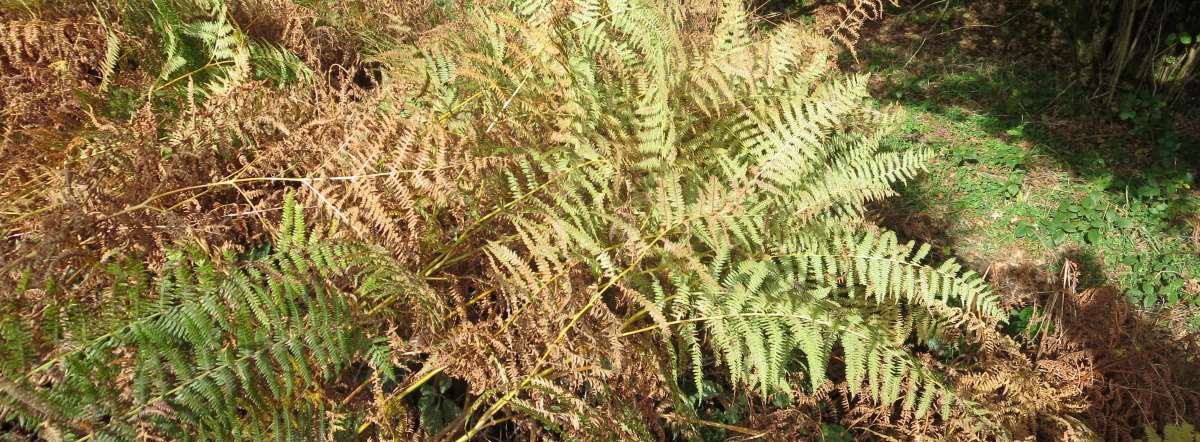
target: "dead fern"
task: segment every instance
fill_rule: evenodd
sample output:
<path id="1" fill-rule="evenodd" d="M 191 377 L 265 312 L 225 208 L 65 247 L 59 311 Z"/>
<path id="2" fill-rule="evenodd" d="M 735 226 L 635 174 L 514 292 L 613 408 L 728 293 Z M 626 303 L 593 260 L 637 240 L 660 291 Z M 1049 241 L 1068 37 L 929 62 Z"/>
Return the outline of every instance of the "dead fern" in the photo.
<path id="1" fill-rule="evenodd" d="M 857 61 L 857 43 L 866 24 L 883 18 L 887 5 L 899 6 L 901 0 L 848 0 L 834 4 L 822 6 L 814 15 L 818 28 L 848 51 Z"/>
<path id="2" fill-rule="evenodd" d="M 865 22 L 882 14 L 883 1 L 851 1 L 820 19 L 824 29 L 789 23 L 765 29 L 739 1 L 566 0 L 456 3 L 387 1 L 368 11 L 355 2 L 246 1 L 234 4 L 156 0 L 150 9 L 101 9 L 60 18 L 15 20 L 4 23 L 5 148 L 36 137 L 43 146 L 11 154 L 14 167 L 3 176 L 5 302 L 6 372 L 25 372 L 20 390 L 3 384 L 6 412 L 80 436 L 105 419 L 124 433 L 188 438 L 233 427 L 245 434 L 317 438 L 460 439 L 510 437 L 643 440 L 699 437 L 710 429 L 787 441 L 816 437 L 823 421 L 838 419 L 891 436 L 1037 437 L 1049 418 L 1057 434 L 1083 433 L 1101 417 L 1129 418 L 1094 406 L 1087 398 L 1142 401 L 1152 398 L 1191 407 L 1187 391 L 1121 396 L 1117 387 L 1096 387 L 1106 355 L 1087 354 L 1064 335 L 1047 334 L 1037 358 L 994 333 L 1002 308 L 981 279 L 954 263 L 929 264 L 930 248 L 904 242 L 864 220 L 865 203 L 893 195 L 892 184 L 913 178 L 929 155 L 880 147 L 897 114 L 870 103 L 863 76 L 844 76 L 833 69 L 836 43 L 852 48 Z M 978 343 L 979 350 L 957 359 L 934 357 L 942 342 Z M 737 407 L 746 412 L 737 423 L 718 422 L 706 412 Z M 429 402 L 450 400 L 456 415 L 430 417 Z M 237 365 L 273 350 L 272 359 L 251 373 Z M 304 394 L 260 395 L 274 384 L 293 385 Z M 159 341 L 125 330 L 140 317 Z M 205 365 L 225 377 L 188 376 L 190 365 Z M 353 345 L 321 345 L 331 328 Z M 75 391 L 86 391 L 107 414 L 94 413 Z M 78 351 L 101 363 L 60 364 Z M 196 276 L 222 285 L 172 285 Z M 1046 317 L 1067 322 L 1072 310 L 1059 307 Z M 164 312 L 193 309 L 161 320 L 142 301 Z M 359 257 L 354 273 L 332 264 Z M 255 421 L 264 415 L 297 420 L 279 424 Z M 171 343 L 184 357 L 157 358 Z M 197 387 L 163 387 L 181 379 Z M 311 209 L 298 211 L 292 194 Z"/>

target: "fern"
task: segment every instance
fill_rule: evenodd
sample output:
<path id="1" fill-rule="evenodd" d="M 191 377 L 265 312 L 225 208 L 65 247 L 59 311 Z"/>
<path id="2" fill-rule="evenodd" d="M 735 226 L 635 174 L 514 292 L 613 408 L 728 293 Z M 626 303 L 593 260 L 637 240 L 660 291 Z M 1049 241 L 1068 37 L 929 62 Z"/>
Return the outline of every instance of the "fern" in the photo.
<path id="1" fill-rule="evenodd" d="M 542 124 L 533 115 L 518 124 L 559 128 L 548 141 L 536 141 L 539 153 L 518 157 L 506 178 L 512 201 L 503 210 L 517 233 L 486 248 L 503 278 L 502 291 L 513 298 L 548 296 L 546 280 L 581 267 L 588 270 L 597 288 L 574 315 L 588 315 L 608 287 L 631 293 L 654 323 L 622 335 L 659 330 L 684 352 L 673 359 L 689 369 L 696 388 L 715 362 L 735 382 L 767 395 L 795 393 L 794 366 L 803 367 L 806 388 L 815 388 L 833 377 L 827 369 L 840 353 L 850 391 L 925 417 L 938 403 L 942 414 L 964 408 L 986 425 L 986 410 L 957 396 L 950 384 L 906 349 L 914 334 L 918 344 L 959 326 L 984 327 L 1001 319 L 998 303 L 981 279 L 950 261 L 934 267 L 924 262 L 930 248 L 898 243 L 894 233 L 869 233 L 860 217 L 866 203 L 892 194 L 891 184 L 914 178 L 930 155 L 922 151 L 889 152 L 880 146 L 897 115 L 868 105 L 865 76 L 840 77 L 823 71 L 832 52 L 828 41 L 786 26 L 765 35 L 753 34 L 740 1 L 727 2 L 710 43 L 684 42 L 663 3 L 614 0 L 606 2 L 576 2 L 570 20 L 544 27 L 545 6 L 532 1 L 514 7 L 515 20 L 489 18 L 454 48 L 506 47 L 525 56 L 526 82 L 505 54 L 467 49 L 457 57 L 483 66 L 475 74 L 479 111 L 542 105 L 559 109 L 559 119 Z M 514 399 L 518 407 L 545 421 L 546 411 Z M 563 323 L 559 337 L 566 336 L 578 322 Z M 514 389 L 543 382 L 533 375 Z"/>
<path id="2" fill-rule="evenodd" d="M 1200 440 L 1200 434 L 1193 425 L 1186 423 L 1181 424 L 1166 424 L 1161 434 L 1151 425 L 1144 426 L 1145 439 L 1138 439 L 1139 441 L 1152 442 L 1190 442 Z"/>
<path id="3" fill-rule="evenodd" d="M 105 51 L 104 56 L 100 63 L 99 69 L 101 80 L 97 90 L 105 91 L 110 82 L 115 71 L 121 48 L 121 42 L 115 30 L 105 21 L 101 14 L 101 24 L 105 32 Z"/>
<path id="4" fill-rule="evenodd" d="M 272 42 L 251 39 L 242 32 L 231 19 L 227 4 L 222 1 L 149 0 L 149 4 L 134 2 L 129 7 L 136 11 L 133 16 L 144 15 L 161 41 L 161 62 L 155 88 L 169 87 L 186 84 L 182 79 L 189 79 L 199 84 L 204 95 L 222 94 L 251 79 L 252 74 L 280 85 L 295 82 L 309 82 L 315 79 L 313 72 L 295 54 Z M 110 51 L 115 55 L 117 41 L 114 34 L 109 39 Z"/>
<path id="5" fill-rule="evenodd" d="M 275 83 L 282 85 L 295 82 L 305 83 L 314 81 L 315 75 L 309 67 L 293 53 L 277 45 L 267 42 L 250 41 L 248 45 L 250 57 L 250 62 L 253 66 L 257 76 L 269 79 Z"/>
<path id="6" fill-rule="evenodd" d="M 321 398 L 323 389 L 354 361 L 365 357 L 374 365 L 384 364 L 363 333 L 351 296 L 373 299 L 388 295 L 391 288 L 380 289 L 379 278 L 398 278 L 386 259 L 355 247 L 329 242 L 307 227 L 303 212 L 289 194 L 284 204 L 283 220 L 272 249 L 248 260 L 229 254 L 214 261 L 193 247 L 172 251 L 154 283 L 157 292 L 151 307 L 132 320 L 38 368 L 61 372 L 62 380 L 43 393 L 53 412 L 39 412 L 50 420 L 80 422 L 79 428 L 101 428 L 100 434 L 129 440 L 148 429 L 163 435 L 191 434 L 207 438 L 256 438 L 271 434 L 287 438 L 317 439 L 326 437 L 325 416 L 331 405 Z M 344 293 L 339 281 L 366 278 L 352 293 Z M 111 387 L 129 381 L 127 394 Z M 43 399 L 20 399 L 22 403 L 34 403 Z"/>
<path id="7" fill-rule="evenodd" d="M 35 336 L 16 320 L 0 322 L 13 361 L 2 368 L 25 374 L 0 384 L 0 411 L 26 429 L 46 428 L 92 438 L 258 439 L 398 438 L 413 427 L 466 441 L 507 418 L 521 420 L 515 428 L 584 440 L 688 437 L 702 419 L 705 384 L 727 386 L 762 402 L 818 396 L 840 383 L 854 400 L 873 401 L 903 417 L 952 419 L 963 413 L 981 427 L 989 425 L 988 410 L 957 395 L 952 380 L 915 351 L 931 341 L 991 327 L 1004 316 L 982 280 L 953 262 L 929 263 L 930 247 L 907 243 L 863 220 L 866 204 L 893 194 L 892 186 L 916 177 L 931 154 L 922 150 L 891 151 L 883 142 L 899 115 L 870 103 L 866 77 L 832 72 L 833 41 L 791 23 L 763 30 L 740 1 L 724 1 L 709 21 L 675 2 L 656 0 L 516 0 L 469 6 L 461 21 L 426 33 L 378 59 L 384 80 L 369 91 L 335 92 L 281 44 L 250 38 L 223 1 L 131 1 L 129 23 L 150 24 L 160 43 L 149 96 L 178 87 L 235 99 L 188 101 L 196 124 L 213 127 L 190 134 L 196 145 L 229 136 L 240 149 L 219 151 L 238 167 L 196 178 L 168 197 L 204 192 L 214 199 L 184 199 L 178 204 L 224 204 L 210 188 L 231 187 L 259 213 L 277 204 L 272 186 L 293 182 L 343 228 L 314 229 L 290 192 L 269 245 L 214 257 L 204 244 L 174 246 L 163 261 L 113 271 L 111 292 L 129 304 L 90 330 L 77 326 L 52 338 L 56 351 L 35 362 Z M 438 375 L 466 383 L 472 403 L 436 408 L 463 411 L 459 417 L 408 411 L 412 396 Z M 241 86 L 255 77 L 305 87 L 267 93 Z M 297 111 L 273 112 L 271 100 L 284 100 Z M 229 171 L 231 178 L 196 186 Z"/>

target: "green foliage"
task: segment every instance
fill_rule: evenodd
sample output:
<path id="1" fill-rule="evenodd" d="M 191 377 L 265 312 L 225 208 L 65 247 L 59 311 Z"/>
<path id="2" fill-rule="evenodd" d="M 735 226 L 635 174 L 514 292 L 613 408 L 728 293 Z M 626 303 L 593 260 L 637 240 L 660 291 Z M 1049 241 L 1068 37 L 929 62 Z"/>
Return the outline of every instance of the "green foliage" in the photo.
<path id="1" fill-rule="evenodd" d="M 1153 426 L 1148 425 L 1144 428 L 1145 434 L 1144 438 L 1137 440 L 1144 442 L 1187 442 L 1200 441 L 1200 434 L 1193 425 L 1186 423 L 1181 424 L 1169 424 L 1164 427 L 1161 433 L 1156 430 Z"/>
<path id="2" fill-rule="evenodd" d="M 461 20 L 406 44 L 391 40 L 378 54 L 380 88 L 338 95 L 269 131 L 301 133 L 260 158 L 248 145 L 243 169 L 211 187 L 231 185 L 256 208 L 279 182 L 298 183 L 359 241 L 347 243 L 336 230 L 312 230 L 289 191 L 272 242 L 247 252 L 212 256 L 205 245 L 176 245 L 161 263 L 117 256 L 109 271 L 115 314 L 93 327 L 41 333 L 21 321 L 0 322 L 16 381 L 3 385 L 5 418 L 30 431 L 58 431 L 97 438 L 347 439 L 373 431 L 403 433 L 412 406 L 422 430 L 467 439 L 508 418 L 564 438 L 605 439 L 689 436 L 700 433 L 621 402 L 631 394 L 606 382 L 631 380 L 672 392 L 650 407 L 688 425 L 738 422 L 760 403 L 783 408 L 836 382 L 845 386 L 845 402 L 868 403 L 905 417 L 960 422 L 981 431 L 992 427 L 988 408 L 959 396 L 953 384 L 918 351 L 956 356 L 966 338 L 991 329 L 1007 317 L 981 278 L 953 261 L 933 262 L 930 246 L 907 242 L 867 221 L 866 209 L 921 172 L 933 153 L 922 148 L 894 148 L 885 141 L 902 116 L 869 100 L 867 77 L 832 70 L 836 49 L 829 39 L 792 22 L 761 31 L 741 1 L 724 2 L 710 25 L 676 2 L 643 0 L 528 1 L 434 7 Z M 282 45 L 246 36 L 223 1 L 130 1 L 123 26 L 155 36 L 148 96 L 240 94 L 254 75 L 281 85 L 306 80 L 328 88 Z M 411 215 L 410 227 L 437 223 L 402 261 L 368 244 L 383 224 L 354 222 L 364 211 L 379 219 Z M 141 108 L 130 87 L 108 87 L 109 113 L 126 117 Z M 352 108 L 360 99 L 369 111 L 344 128 L 312 117 Z M 435 169 L 386 169 L 386 157 L 439 157 Z M 1010 149 L 990 159 L 1016 175 L 1026 158 Z M 283 162 L 276 177 L 247 178 L 258 162 Z M 401 354 L 421 361 L 423 368 L 406 386 Z M 364 142 L 384 132 L 405 134 L 403 146 Z M 359 195 L 369 178 L 385 182 L 390 195 Z M 289 156 L 324 148 L 320 169 Z M 208 184 L 156 192 L 214 193 Z M 653 353 L 640 360 L 621 353 L 626 345 Z M 332 166 L 343 159 L 359 166 L 344 176 Z M 353 399 L 375 395 L 367 413 Z M 452 197 L 479 207 L 446 207 Z M 449 181 L 448 190 L 429 185 L 430 178 Z M 481 170 L 448 165 L 461 160 Z"/>
<path id="3" fill-rule="evenodd" d="M 997 142 L 990 142 L 981 149 L 969 147 L 959 147 L 952 150 L 949 156 L 958 164 L 980 164 L 987 165 L 1003 178 L 993 180 L 978 191 L 990 193 L 998 189 L 1000 197 L 1015 198 L 1019 193 L 1026 174 L 1025 165 L 1028 160 L 1028 153 L 1014 145 Z"/>
<path id="4" fill-rule="evenodd" d="M 1043 233 L 1039 236 L 1049 245 L 1057 246 L 1071 240 L 1095 244 L 1101 241 L 1105 232 L 1114 227 L 1125 227 L 1130 223 L 1111 209 L 1107 210 L 1103 207 L 1103 196 L 1097 193 L 1092 193 L 1077 203 L 1063 202 L 1046 218 L 1039 219 L 1037 229 Z M 1034 228 L 1028 223 L 1017 224 L 1015 234 L 1019 237 L 1035 237 Z"/>
<path id="5" fill-rule="evenodd" d="M 697 416 L 702 419 L 723 424 L 736 425 L 745 419 L 750 410 L 751 402 L 750 395 L 727 387 L 726 383 L 719 379 L 706 378 L 701 386 L 693 393 L 689 394 L 688 399 L 690 403 L 696 404 L 695 409 Z M 717 427 L 706 427 L 701 429 L 700 434 L 701 439 L 707 441 L 726 440 L 732 435 L 728 430 Z M 787 405 L 783 402 L 781 396 L 774 405 Z"/>
<path id="6" fill-rule="evenodd" d="M 1194 272 L 1200 268 L 1195 257 L 1174 254 L 1146 255 L 1128 255 L 1122 258 L 1122 263 L 1129 266 L 1129 273 L 1121 279 L 1128 288 L 1126 294 L 1131 303 L 1152 309 L 1160 300 L 1167 306 L 1173 306 L 1182 299 L 1186 299 L 1184 271 Z M 1187 299 L 1191 305 L 1200 304 L 1200 296 Z"/>
<path id="7" fill-rule="evenodd" d="M 244 256 L 229 254 L 214 260 L 192 246 L 172 251 L 151 285 L 134 273 L 112 289 L 131 300 L 124 310 L 128 318 L 111 329 L 75 340 L 70 349 L 28 373 L 55 372 L 59 380 L 30 394 L 47 402 L 52 410 L 70 421 L 90 424 L 103 438 L 134 439 L 136 434 L 190 435 L 206 438 L 260 438 L 273 435 L 286 439 L 320 439 L 334 434 L 326 413 L 336 413 L 338 405 L 325 400 L 322 390 L 352 363 L 362 358 L 369 345 L 352 299 L 373 299 L 391 291 L 372 282 L 391 272 L 387 259 L 362 248 L 324 240 L 320 232 L 308 230 L 303 211 L 289 196 L 285 202 L 281 227 L 272 247 Z M 127 272 L 115 266 L 113 272 Z"/>
<path id="8" fill-rule="evenodd" d="M 298 82 L 302 83 L 314 81 L 314 74 L 297 55 L 284 48 L 269 42 L 250 41 L 248 45 L 251 66 L 252 64 L 256 78 L 269 80 L 278 85 L 285 85 Z"/>
<path id="9" fill-rule="evenodd" d="M 1116 108 L 1117 116 L 1120 120 L 1132 122 L 1136 128 L 1145 129 L 1152 125 L 1161 125 L 1166 115 L 1167 102 L 1161 98 L 1146 92 L 1139 93 L 1129 93 L 1122 96 L 1118 101 Z"/>
<path id="10" fill-rule="evenodd" d="M 897 242 L 895 234 L 870 232 L 861 218 L 865 203 L 892 194 L 891 183 L 912 178 L 929 156 L 922 150 L 890 151 L 879 147 L 896 114 L 868 106 L 865 77 L 826 73 L 827 56 L 820 39 L 788 24 L 763 35 L 750 33 L 741 2 L 727 2 L 712 42 L 682 41 L 667 3 L 581 2 L 567 21 L 546 24 L 546 4 L 531 1 L 514 7 L 515 18 L 487 14 L 457 48 L 472 48 L 449 57 L 474 61 L 489 81 L 478 85 L 480 98 L 466 109 L 493 110 L 534 104 L 560 109 L 558 118 L 544 122 L 554 143 L 519 158 L 506 176 L 511 199 L 502 209 L 517 231 L 513 238 L 491 242 L 487 249 L 508 297 L 544 296 L 556 275 L 583 270 L 597 282 L 585 290 L 586 305 L 573 315 L 584 316 L 611 287 L 636 295 L 653 322 L 639 331 L 657 331 L 666 344 L 674 346 L 696 389 L 703 390 L 705 371 L 718 366 L 734 385 L 744 386 L 768 397 L 823 385 L 835 354 L 841 356 L 850 391 L 924 417 L 935 404 L 982 414 L 980 407 L 965 401 L 903 346 L 914 336 L 918 343 L 941 334 L 952 324 L 989 324 L 1001 318 L 996 301 L 979 278 L 950 261 L 934 267 L 924 263 L 930 248 Z M 511 65 L 507 52 L 523 53 L 528 75 Z M 458 84 L 451 101 L 468 94 Z M 796 367 L 808 378 L 797 383 Z"/>
<path id="11" fill-rule="evenodd" d="M 1196 56 L 1192 35 L 1199 24 L 1195 2 L 1172 0 L 1155 3 L 1144 3 L 1132 0 L 1052 0 L 1036 4 L 1034 10 L 1044 19 L 1041 25 L 1053 31 L 1064 33 L 1074 50 L 1078 76 L 1084 81 L 1104 85 L 1110 102 L 1115 102 L 1118 87 L 1137 87 L 1149 91 L 1153 95 L 1170 98 L 1196 79 L 1195 63 L 1186 61 Z M 1123 108 L 1122 119 L 1127 116 Z"/>
<path id="12" fill-rule="evenodd" d="M 1010 313 L 1008 321 L 1005 328 L 1006 332 L 1011 335 L 1023 335 L 1028 338 L 1035 338 L 1044 333 L 1048 334 L 1053 332 L 1053 325 L 1050 318 L 1042 317 L 1036 317 L 1036 309 L 1032 306 L 1025 306 L 1018 308 L 1014 308 Z"/>
<path id="13" fill-rule="evenodd" d="M 852 434 L 843 426 L 836 424 L 822 424 L 821 429 L 821 440 L 829 442 L 851 442 L 855 440 Z"/>
<path id="14" fill-rule="evenodd" d="M 182 0 L 137 0 L 129 3 L 124 19 L 128 21 L 129 33 L 139 33 L 143 31 L 135 27 L 148 24 L 160 42 L 157 78 L 148 95 L 165 88 L 185 89 L 190 82 L 203 94 L 220 94 L 254 77 L 270 80 L 280 85 L 295 82 L 311 81 L 314 74 L 296 55 L 274 43 L 255 40 L 245 35 L 233 20 L 227 2 L 215 0 L 186 1 Z"/>
<path id="15" fill-rule="evenodd" d="M 1131 209 L 1123 212 L 1110 204 L 1102 192 L 1093 191 L 1078 201 L 1064 201 L 1046 215 L 1038 214 L 1031 222 L 1023 221 L 1016 224 L 1014 232 L 1015 237 L 1039 240 L 1049 247 L 1059 246 L 1068 243 L 1085 244 L 1104 249 L 1120 264 L 1127 267 L 1118 280 L 1132 303 L 1149 309 L 1158 305 L 1172 306 L 1184 299 L 1191 303 L 1200 302 L 1199 298 L 1185 291 L 1186 279 L 1195 277 L 1200 269 L 1200 259 L 1179 249 L 1181 245 L 1166 238 L 1165 246 L 1159 246 L 1158 241 L 1152 238 L 1150 246 L 1152 254 L 1129 246 L 1128 239 L 1114 237 L 1107 232 L 1120 232 L 1124 235 L 1133 236 L 1145 235 L 1146 226 L 1160 225 L 1162 219 L 1167 218 L 1165 202 L 1155 202 L 1160 194 L 1158 188 L 1148 185 L 1139 189 L 1137 199 Z"/>
<path id="16" fill-rule="evenodd" d="M 1105 271 L 1133 303 L 1146 308 L 1175 305 L 1180 300 L 1193 304 L 1198 297 L 1188 289 L 1188 282 L 1200 274 L 1200 259 L 1189 244 L 1192 227 L 1180 221 L 1196 213 L 1197 201 L 1190 193 L 1193 177 L 1180 167 L 1178 135 L 1171 131 L 1139 133 L 1157 138 L 1155 153 L 1144 173 L 1131 177 L 1114 176 L 1112 165 L 1119 161 L 1091 153 L 1091 162 L 1080 166 L 1081 171 L 1098 176 L 1086 181 L 1058 170 L 1069 165 L 1045 160 L 1057 153 L 1041 128 L 1031 123 L 1005 129 L 1003 136 L 1012 137 L 1006 142 L 999 141 L 998 129 L 1006 126 L 994 118 L 966 113 L 962 108 L 949 108 L 921 115 L 933 121 L 925 124 L 910 123 L 907 133 L 924 133 L 943 126 L 951 142 L 935 139 L 929 143 L 943 149 L 932 179 L 910 188 L 909 198 L 930 198 L 925 204 L 950 212 L 984 236 L 971 250 L 1001 250 L 1017 246 L 1035 251 L 1037 257 L 1068 249 L 1079 250 L 1082 256 L 1098 258 L 1096 264 L 1084 269 L 1086 280 L 1103 284 Z"/>
<path id="17" fill-rule="evenodd" d="M 1200 200 L 1189 193 L 1195 180 L 1191 171 L 1178 172 L 1159 169 L 1147 174 L 1143 180 L 1118 182 L 1114 186 L 1124 185 L 1123 190 L 1128 193 L 1132 203 L 1130 209 L 1132 215 L 1143 219 L 1157 227 L 1167 230 L 1177 226 L 1171 226 L 1171 220 L 1196 212 L 1200 205 Z"/>
<path id="18" fill-rule="evenodd" d="M 437 434 L 462 413 L 461 407 L 451 396 L 452 380 L 444 375 L 439 375 L 429 382 L 421 386 L 417 406 L 421 424 L 424 430 L 431 434 Z"/>

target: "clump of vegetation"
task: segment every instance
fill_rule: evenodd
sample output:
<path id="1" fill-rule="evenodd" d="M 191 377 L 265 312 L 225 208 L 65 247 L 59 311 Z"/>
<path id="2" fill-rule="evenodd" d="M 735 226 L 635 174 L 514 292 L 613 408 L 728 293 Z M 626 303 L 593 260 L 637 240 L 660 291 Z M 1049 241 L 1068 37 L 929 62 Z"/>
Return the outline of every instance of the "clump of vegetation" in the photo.
<path id="1" fill-rule="evenodd" d="M 863 44 L 871 49 L 858 65 L 879 74 L 878 94 L 904 106 L 911 116 L 894 141 L 907 146 L 928 146 L 937 152 L 925 178 L 907 186 L 879 212 L 885 224 L 914 239 L 933 243 L 943 256 L 958 256 L 986 274 L 1011 314 L 1005 328 L 1042 373 L 1034 385 L 1005 378 L 1009 389 L 1029 398 L 1017 408 L 1031 413 L 1033 400 L 1054 400 L 1103 440 L 1132 440 L 1143 435 L 1146 422 L 1157 428 L 1198 419 L 1194 410 L 1158 408 L 1160 401 L 1190 403 L 1196 396 L 1194 358 L 1174 355 L 1194 348 L 1200 298 L 1200 246 L 1197 219 L 1193 147 L 1198 141 L 1188 111 L 1195 99 L 1184 78 L 1168 87 L 1138 73 L 1140 64 L 1127 65 L 1123 74 L 1084 78 L 1076 70 L 1047 67 L 1047 59 L 1069 67 L 1077 54 L 1069 40 L 1065 51 L 1059 33 L 1045 33 L 1048 44 L 1031 45 L 1029 30 L 1075 25 L 1050 19 L 1047 11 L 1073 3 L 1064 1 L 968 3 L 950 1 L 906 8 L 903 19 L 889 20 Z M 1139 17 L 1168 28 L 1192 19 L 1185 15 L 1159 16 L 1163 9 L 1189 7 L 1181 2 L 1138 4 Z M 1030 423 L 1027 428 L 1043 438 L 1068 439 L 1086 434 L 1056 418 L 1058 424 Z M 1153 26 L 1123 37 L 1143 42 L 1153 40 Z M 1075 2 L 1086 8 L 1103 8 L 1128 2 Z M 1098 20 L 1103 27 L 1124 20 L 1109 15 Z M 1163 367 L 1152 374 L 1141 369 L 1149 366 Z M 1117 35 L 1086 35 L 1101 40 Z M 1119 85 L 1110 97 L 1110 82 Z"/>
<path id="2" fill-rule="evenodd" d="M 908 241 L 872 220 L 887 197 L 953 190 L 939 187 L 958 172 L 980 169 L 985 179 L 956 179 L 966 196 L 945 205 L 959 211 L 1001 210 L 1014 230 L 999 235 L 1049 249 L 1075 243 L 1108 247 L 1143 226 L 1165 232 L 1188 203 L 1172 194 L 1185 184 L 1166 176 L 1136 182 L 1135 205 L 1117 206 L 1114 181 L 1051 207 L 1026 202 L 1042 171 L 1037 154 L 1005 140 L 952 147 L 922 141 L 924 112 L 871 100 L 869 76 L 838 69 L 840 55 L 860 56 L 853 46 L 890 3 L 874 0 L 802 8 L 811 19 L 766 22 L 741 1 L 571 0 L 338 2 L 279 0 L 112 0 L 84 4 L 48 0 L 0 6 L 0 149 L 11 165 L 0 177 L 0 288 L 0 431 L 15 438 L 61 440 L 207 439 L 390 440 L 566 439 L 615 440 L 770 438 L 945 437 L 985 439 L 1103 435 L 1190 419 L 1200 401 L 1185 392 L 1154 390 L 1137 421 L 1098 426 L 1095 417 L 1124 413 L 1120 382 L 1092 388 L 1108 367 L 1132 374 L 1129 363 L 1150 360 L 1173 385 L 1194 379 L 1157 353 L 1188 354 L 1167 344 L 1087 354 L 1087 347 L 1128 335 L 1159 336 L 1111 290 L 1078 289 L 1079 269 L 1067 260 L 1048 306 L 999 297 L 991 287 L 1008 288 L 955 262 L 951 248 Z M 1176 275 L 1189 258 L 1157 254 L 1128 264 L 1140 306 L 1194 300 Z M 1100 318 L 1118 335 L 1079 333 L 1080 316 Z M 1179 420 L 1158 422 L 1154 416 L 1170 402 Z"/>
<path id="3" fill-rule="evenodd" d="M 828 69 L 836 48 L 816 30 L 788 24 L 758 32 L 741 2 L 695 8 L 663 2 L 534 2 L 462 6 L 464 13 L 416 38 L 398 32 L 357 47 L 366 84 L 303 54 L 320 43 L 271 40 L 265 20 L 307 30 L 264 9 L 227 7 L 223 2 L 155 2 L 124 5 L 62 20 L 91 20 L 107 39 L 98 84 L 80 90 L 111 106 L 107 116 L 88 110 L 72 146 L 56 146 L 62 161 L 27 158 L 22 167 L 45 169 L 10 207 L 9 275 L 21 299 L 6 326 L 29 339 L 6 341 L 5 354 L 28 355 L 6 370 L 6 418 L 23 431 L 121 439 L 140 437 L 396 437 L 413 431 L 460 438 L 522 432 L 594 437 L 646 438 L 653 434 L 688 435 L 707 424 L 705 388 L 742 390 L 745 403 L 790 404 L 825 392 L 835 380 L 848 400 L 873 402 L 919 420 L 936 416 L 977 431 L 995 431 L 985 407 L 961 396 L 936 366 L 920 359 L 908 346 L 962 339 L 965 331 L 990 329 L 1001 313 L 981 280 L 952 263 L 926 265 L 929 248 L 904 243 L 862 221 L 864 203 L 892 194 L 891 183 L 914 177 L 928 155 L 922 150 L 889 151 L 879 146 L 897 114 L 867 103 L 865 78 Z M 307 221 L 290 188 L 320 210 L 317 225 Z M 18 309 L 31 304 L 50 304 L 61 314 L 54 320 Z M 79 260 L 55 262 L 60 246 L 79 251 Z M 10 143 L 26 140 L 24 127 L 8 125 Z M 281 226 L 266 221 L 273 205 L 283 206 Z M 143 91 L 105 98 L 108 88 Z M 74 269 L 66 278 L 45 269 Z M 820 431 L 815 421 L 794 431 Z M 92 197 L 74 195 L 82 182 Z M 88 240 L 67 245 L 61 235 Z"/>

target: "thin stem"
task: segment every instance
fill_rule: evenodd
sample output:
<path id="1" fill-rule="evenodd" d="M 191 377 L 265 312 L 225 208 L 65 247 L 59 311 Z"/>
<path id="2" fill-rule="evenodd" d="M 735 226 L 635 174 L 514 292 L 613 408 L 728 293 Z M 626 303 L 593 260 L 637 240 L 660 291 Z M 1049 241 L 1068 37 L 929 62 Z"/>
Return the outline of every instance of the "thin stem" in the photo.
<path id="1" fill-rule="evenodd" d="M 735 432 L 751 436 L 751 439 L 757 439 L 769 434 L 769 431 L 759 430 L 728 424 L 683 416 L 675 414 L 669 414 L 665 416 L 668 419 L 677 420 L 692 424 L 713 427 Z"/>
<path id="2" fill-rule="evenodd" d="M 359 175 L 327 177 L 300 178 L 288 177 L 259 177 L 237 178 L 179 188 L 154 195 L 140 203 L 126 208 L 102 218 L 107 219 L 142 209 L 154 209 L 150 206 L 151 202 L 173 195 L 193 190 L 206 189 L 221 186 L 234 186 L 241 183 L 260 182 L 291 182 L 309 185 L 314 182 L 325 181 L 351 181 L 364 178 L 372 178 L 392 176 L 404 173 L 415 173 L 440 170 L 453 166 L 443 166 L 445 167 L 399 170 Z"/>
<path id="3" fill-rule="evenodd" d="M 656 324 L 621 333 L 618 337 L 625 337 L 650 331 L 658 328 L 661 326 L 672 326 L 687 323 L 700 322 L 730 318 L 743 317 L 767 317 L 788 318 L 808 320 L 812 320 L 813 318 L 796 314 L 774 313 L 751 312 L 749 313 L 742 313 L 696 317 L 688 318 L 671 321 L 661 324 Z"/>
<path id="4" fill-rule="evenodd" d="M 428 276 L 446 263 L 449 256 L 455 249 L 469 238 L 472 233 L 488 221 L 531 197 L 546 188 L 557 179 L 581 168 L 602 161 L 598 159 L 578 164 L 550 178 L 532 190 L 488 213 L 470 225 L 449 245 L 443 248 L 443 252 L 422 272 L 422 276 Z"/>
<path id="5" fill-rule="evenodd" d="M 531 371 L 536 372 L 542 368 L 548 361 L 552 349 L 560 345 L 567 335 L 589 310 L 602 299 L 605 292 L 632 271 L 658 242 L 664 238 L 666 234 L 686 221 L 681 219 L 677 224 L 663 230 L 639 252 L 636 258 L 623 271 L 609 279 L 607 283 L 595 291 L 586 304 L 575 313 L 570 320 L 559 332 L 555 339 L 541 355 Z M 525 377 L 517 387 L 510 390 L 487 410 L 481 418 L 478 424 L 456 441 L 465 442 L 469 440 L 482 429 L 487 421 L 516 396 L 519 391 L 527 387 L 538 374 L 535 373 Z"/>
<path id="6" fill-rule="evenodd" d="M 385 400 L 384 408 L 386 409 L 387 404 L 400 400 L 407 396 L 446 369 L 449 366 L 444 364 L 434 368 L 416 380 L 406 388 L 396 395 L 392 396 Z M 369 421 L 359 426 L 356 430 L 359 435 L 374 423 Z"/>

